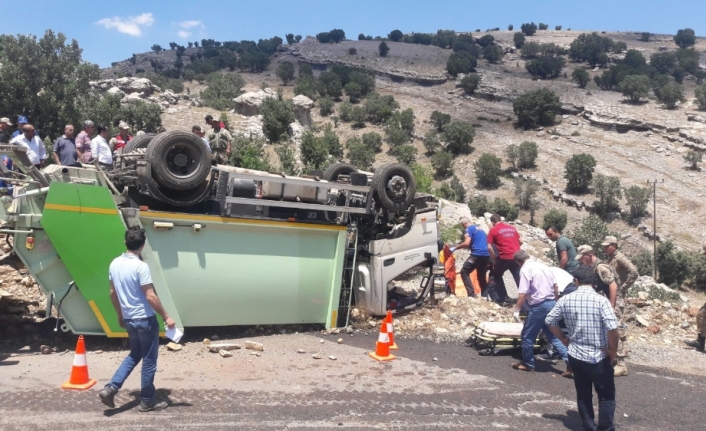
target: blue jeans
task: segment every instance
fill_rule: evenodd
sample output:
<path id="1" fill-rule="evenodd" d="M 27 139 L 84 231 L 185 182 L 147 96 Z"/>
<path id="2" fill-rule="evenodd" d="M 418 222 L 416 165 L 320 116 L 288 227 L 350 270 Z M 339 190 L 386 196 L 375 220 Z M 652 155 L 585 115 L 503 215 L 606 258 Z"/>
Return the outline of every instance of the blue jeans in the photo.
<path id="1" fill-rule="evenodd" d="M 568 363 L 568 353 L 567 349 L 560 340 L 553 335 L 545 323 L 545 318 L 557 302 L 553 300 L 547 300 L 541 303 L 531 306 L 523 327 L 521 334 L 522 355 L 524 364 L 530 368 L 534 369 L 534 345 L 540 330 L 544 332 L 548 340 L 556 349 L 562 359 Z"/>
<path id="2" fill-rule="evenodd" d="M 609 357 L 596 364 L 592 364 L 569 356 L 569 361 L 574 374 L 574 382 L 577 395 L 577 403 L 584 430 L 599 431 L 614 431 L 614 416 L 616 405 L 615 397 L 614 370 Z M 593 387 L 597 394 L 599 403 L 598 414 L 598 425 L 595 424 L 593 405 Z"/>
<path id="3" fill-rule="evenodd" d="M 116 389 L 120 389 L 125 381 L 133 370 L 139 363 L 142 359 L 141 386 L 140 396 L 143 401 L 150 402 L 154 399 L 155 392 L 154 379 L 157 368 L 157 362 L 159 343 L 159 325 L 156 316 L 139 319 L 126 319 L 124 320 L 130 346 L 130 353 L 121 364 L 112 379 L 108 385 Z"/>

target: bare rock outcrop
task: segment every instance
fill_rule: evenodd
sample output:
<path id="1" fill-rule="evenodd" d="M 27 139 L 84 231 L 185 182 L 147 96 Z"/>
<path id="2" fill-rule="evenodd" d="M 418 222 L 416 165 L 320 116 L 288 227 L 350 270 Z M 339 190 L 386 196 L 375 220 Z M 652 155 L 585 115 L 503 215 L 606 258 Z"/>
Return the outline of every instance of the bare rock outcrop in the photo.
<path id="1" fill-rule="evenodd" d="M 260 106 L 266 98 L 278 98 L 277 92 L 269 88 L 265 88 L 264 90 L 260 90 L 256 92 L 247 92 L 233 99 L 235 103 L 235 107 L 233 112 L 246 116 L 260 115 Z"/>
<path id="2" fill-rule="evenodd" d="M 298 122 L 303 126 L 308 127 L 312 125 L 311 110 L 314 105 L 313 100 L 303 95 L 296 95 L 292 100 L 294 105 L 295 117 Z"/>
<path id="3" fill-rule="evenodd" d="M 124 78 L 110 79 L 105 79 L 97 81 L 92 81 L 88 84 L 93 88 L 102 91 L 107 91 L 116 87 L 126 94 L 139 93 L 143 93 L 150 96 L 152 93 L 161 91 L 160 87 L 156 86 L 148 78 L 128 77 L 122 77 Z"/>

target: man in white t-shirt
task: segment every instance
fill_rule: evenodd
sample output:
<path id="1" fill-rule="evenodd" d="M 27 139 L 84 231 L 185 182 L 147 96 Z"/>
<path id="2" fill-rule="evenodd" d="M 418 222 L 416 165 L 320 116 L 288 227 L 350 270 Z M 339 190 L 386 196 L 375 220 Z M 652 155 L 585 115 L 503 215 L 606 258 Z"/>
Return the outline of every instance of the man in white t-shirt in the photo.
<path id="1" fill-rule="evenodd" d="M 30 163 L 39 169 L 45 166 L 45 161 L 47 158 L 46 149 L 43 142 L 36 135 L 34 126 L 30 124 L 25 124 L 22 129 L 23 133 L 18 135 L 10 141 L 10 144 L 18 145 L 27 149 L 26 153 L 29 159 Z"/>
<path id="2" fill-rule="evenodd" d="M 98 125 L 96 127 L 97 136 L 91 141 L 91 154 L 95 161 L 97 160 L 101 168 L 109 171 L 113 169 L 113 160 L 112 151 L 108 142 L 108 138 L 110 134 L 108 126 Z"/>
<path id="3" fill-rule="evenodd" d="M 114 397 L 137 364 L 142 360 L 141 386 L 139 411 L 144 412 L 164 409 L 168 406 L 167 402 L 155 400 L 154 378 L 157 368 L 160 328 L 155 312 L 160 314 L 168 328 L 174 328 L 175 322 L 165 311 L 154 289 L 148 264 L 141 260 L 140 254 L 145 244 L 146 238 L 144 230 L 138 227 L 130 227 L 125 234 L 126 252 L 114 259 L 109 268 L 110 297 L 119 319 L 120 325 L 126 329 L 131 350 L 118 369 L 110 382 L 98 393 L 102 403 L 114 409 Z"/>

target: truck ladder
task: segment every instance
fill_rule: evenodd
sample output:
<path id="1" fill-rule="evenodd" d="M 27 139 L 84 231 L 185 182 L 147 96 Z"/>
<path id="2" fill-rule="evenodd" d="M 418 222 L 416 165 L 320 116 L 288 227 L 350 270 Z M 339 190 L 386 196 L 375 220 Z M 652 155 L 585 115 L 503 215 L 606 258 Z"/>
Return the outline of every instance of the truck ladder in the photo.
<path id="1" fill-rule="evenodd" d="M 343 268 L 342 281 L 337 318 L 337 327 L 346 327 L 348 324 L 353 292 L 353 282 L 357 257 L 358 231 L 356 224 L 353 224 L 348 228 L 346 240 L 346 247 L 344 253 L 344 264 Z"/>

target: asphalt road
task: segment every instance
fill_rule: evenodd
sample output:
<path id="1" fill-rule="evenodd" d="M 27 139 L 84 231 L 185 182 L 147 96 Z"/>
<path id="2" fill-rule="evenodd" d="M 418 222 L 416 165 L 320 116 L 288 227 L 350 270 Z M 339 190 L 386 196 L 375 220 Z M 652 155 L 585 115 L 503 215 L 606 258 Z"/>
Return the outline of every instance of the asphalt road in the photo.
<path id="1" fill-rule="evenodd" d="M 172 404 L 167 410 L 143 414 L 136 411 L 139 379 L 134 375 L 116 399 L 117 409 L 107 411 L 97 398 L 97 389 L 81 392 L 61 391 L 35 374 L 51 374 L 36 361 L 49 361 L 41 356 L 23 358 L 0 356 L 0 409 L 0 430 L 126 429 L 132 430 L 233 429 L 263 430 L 344 429 L 407 430 L 503 429 L 516 430 L 572 430 L 581 428 L 575 405 L 573 382 L 558 375 L 562 369 L 541 365 L 535 373 L 514 372 L 509 366 L 514 360 L 511 356 L 481 357 L 473 350 L 460 344 L 400 339 L 399 359 L 388 363 L 377 363 L 363 355 L 376 341 L 373 335 L 346 338 L 344 346 L 336 345 L 335 336 L 327 338 L 339 361 L 314 360 L 294 352 L 283 366 L 286 354 L 277 350 L 277 343 L 287 344 L 289 350 L 298 345 L 321 346 L 318 334 L 300 334 L 266 339 L 270 347 L 258 359 L 250 355 L 225 359 L 212 355 L 213 363 L 241 369 L 241 374 L 221 374 L 213 381 L 207 380 L 217 373 L 214 364 L 190 382 L 179 382 L 195 364 L 190 356 L 183 356 L 189 363 L 178 369 L 174 358 L 164 354 L 160 359 L 164 374 L 174 374 L 171 380 L 158 376 L 158 383 L 173 382 L 158 393 Z M 630 366 L 630 375 L 616 379 L 618 399 L 616 418 L 619 429 L 642 430 L 701 430 L 705 429 L 703 403 L 706 398 L 706 378 L 635 366 Z M 265 367 L 267 354 L 275 358 L 273 367 Z M 13 374 L 13 367 L 25 366 L 23 373 Z M 100 356 L 89 356 L 89 363 L 95 364 Z M 63 355 L 61 363 L 71 362 L 70 355 Z M 59 360 L 58 355 L 50 355 L 54 364 Z M 112 370 L 115 363 L 108 363 L 105 370 Z M 62 370 L 57 378 L 64 379 Z"/>

